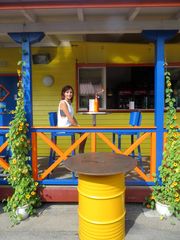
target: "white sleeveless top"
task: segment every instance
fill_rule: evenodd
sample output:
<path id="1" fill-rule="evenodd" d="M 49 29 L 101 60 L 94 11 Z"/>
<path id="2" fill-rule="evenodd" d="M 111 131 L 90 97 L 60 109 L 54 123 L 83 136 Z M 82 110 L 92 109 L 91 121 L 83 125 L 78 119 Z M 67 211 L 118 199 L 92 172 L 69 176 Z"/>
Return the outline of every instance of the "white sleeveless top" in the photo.
<path id="1" fill-rule="evenodd" d="M 61 100 L 58 107 L 58 117 L 57 126 L 60 127 L 67 127 L 73 124 L 71 124 L 71 123 L 66 116 L 62 116 L 60 109 L 60 103 L 65 102 L 67 104 L 68 110 L 71 116 L 73 117 L 74 115 L 74 111 L 72 105 L 70 104 L 65 100 Z"/>

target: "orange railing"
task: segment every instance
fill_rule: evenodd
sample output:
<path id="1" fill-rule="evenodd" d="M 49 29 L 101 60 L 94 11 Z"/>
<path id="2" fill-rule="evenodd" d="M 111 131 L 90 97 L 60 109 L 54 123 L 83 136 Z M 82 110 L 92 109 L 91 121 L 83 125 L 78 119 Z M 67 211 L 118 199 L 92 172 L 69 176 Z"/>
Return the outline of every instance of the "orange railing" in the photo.
<path id="1" fill-rule="evenodd" d="M 111 151 L 122 154 L 127 155 L 131 154 L 135 149 L 147 139 L 150 138 L 150 171 L 148 174 L 144 173 L 140 167 L 137 167 L 134 169 L 141 179 L 147 182 L 153 181 L 153 177 L 155 173 L 156 169 L 156 133 L 154 127 L 135 127 L 131 128 L 127 127 L 122 128 L 114 127 L 89 127 L 79 128 L 75 127 L 69 128 L 45 127 L 37 127 L 39 128 L 34 127 L 32 130 L 32 161 L 33 175 L 34 179 L 41 181 L 45 179 L 63 160 L 66 160 L 73 150 L 75 150 L 79 145 L 85 138 L 91 138 L 91 152 L 96 152 L 96 139 L 97 137 L 103 141 L 107 145 Z M 49 167 L 39 174 L 38 171 L 38 157 L 37 152 L 38 148 L 37 141 L 37 136 L 41 138 L 47 145 L 55 151 L 58 157 L 55 162 L 50 165 Z M 52 142 L 50 138 L 47 135 L 47 133 L 51 133 L 53 131 L 59 131 L 59 130 L 63 131 L 76 132 L 81 132 L 84 134 L 76 140 L 71 146 L 64 151 L 62 150 L 61 146 L 58 146 Z M 135 142 L 122 152 L 116 145 L 115 146 L 112 142 L 106 135 L 106 133 L 111 133 L 115 132 L 119 131 L 121 134 L 126 133 L 126 134 L 130 131 L 136 131 L 134 132 L 140 131 L 141 135 Z"/>
<path id="2" fill-rule="evenodd" d="M 150 171 L 146 174 L 139 166 L 135 167 L 135 171 L 143 181 L 149 182 L 153 182 L 153 177 L 156 171 L 156 128 L 154 127 L 108 127 L 86 127 L 82 128 L 76 127 L 67 128 L 49 127 L 34 127 L 31 129 L 32 139 L 32 165 L 33 175 L 34 179 L 39 181 L 43 180 L 64 160 L 66 160 L 73 150 L 75 150 L 85 138 L 91 138 L 90 152 L 96 152 L 97 138 L 101 139 L 104 144 L 108 145 L 109 150 L 120 154 L 129 155 L 141 144 L 149 138 L 150 138 L 150 163 L 149 167 Z M 44 170 L 40 174 L 38 171 L 38 147 L 37 136 L 42 139 L 44 143 L 54 150 L 58 157 L 48 168 Z M 62 150 L 61 146 L 56 145 L 50 138 L 48 134 L 54 132 L 62 130 L 68 132 L 79 132 L 83 133 L 73 144 L 64 151 Z M 140 137 L 131 145 L 124 150 L 120 150 L 106 135 L 106 133 L 113 133 L 118 131 L 121 134 L 126 134 L 130 131 L 132 134 L 132 131 L 141 133 Z M 5 169 L 7 169 L 9 165 L 7 161 L 2 157 L 0 157 L 0 166 Z M 0 153 L 5 150 L 8 144 L 6 140 L 0 147 Z M 8 128 L 1 127 L 1 134 L 4 134 L 8 132 Z"/>
<path id="3" fill-rule="evenodd" d="M 0 156 L 1 154 L 5 149 L 6 151 L 6 149 L 8 145 L 8 143 L 5 137 L 5 134 L 8 133 L 8 128 L 6 127 L 0 127 L 0 136 L 2 145 L 0 147 Z M 0 157 L 0 166 L 4 169 L 6 170 L 9 166 L 9 165 L 6 160 L 2 157 Z"/>

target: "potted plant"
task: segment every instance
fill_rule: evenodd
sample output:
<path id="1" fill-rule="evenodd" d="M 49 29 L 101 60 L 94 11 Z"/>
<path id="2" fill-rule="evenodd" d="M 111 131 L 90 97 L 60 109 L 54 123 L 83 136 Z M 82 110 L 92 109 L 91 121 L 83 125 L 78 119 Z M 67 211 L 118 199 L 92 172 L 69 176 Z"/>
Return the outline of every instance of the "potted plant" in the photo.
<path id="1" fill-rule="evenodd" d="M 178 127 L 176 122 L 177 118 L 176 114 L 176 110 L 174 106 L 176 101 L 172 96 L 173 89 L 172 91 L 171 76 L 170 74 L 166 69 L 165 74 L 166 88 L 165 95 L 166 93 L 165 102 L 167 104 L 166 123 L 167 135 L 166 142 L 164 148 L 162 165 L 158 168 L 160 173 L 158 177 L 156 177 L 155 181 L 155 185 L 153 188 L 152 196 L 150 197 L 151 201 L 155 201 L 157 211 L 159 211 L 166 206 L 166 212 L 164 213 L 160 212 L 160 214 L 166 216 L 170 216 L 170 214 L 174 214 L 174 215 L 179 218 L 180 214 L 180 167 L 179 162 L 180 164 L 180 135 L 178 132 Z M 167 211 L 170 210 L 170 213 Z"/>
<path id="2" fill-rule="evenodd" d="M 38 182 L 35 182 L 32 177 L 31 167 L 28 161 L 29 161 L 30 141 L 28 134 L 29 129 L 28 128 L 29 126 L 26 119 L 24 107 L 24 94 L 22 82 L 22 72 L 21 68 L 24 63 L 20 62 L 18 64 L 18 94 L 16 106 L 14 113 L 15 114 L 13 119 L 10 123 L 10 127 L 9 132 L 7 135 L 8 145 L 11 152 L 11 156 L 9 160 L 9 167 L 6 172 L 7 176 L 7 180 L 9 184 L 13 187 L 14 191 L 13 195 L 7 198 L 7 203 L 4 208 L 5 212 L 8 212 L 13 224 L 16 224 L 26 217 L 35 213 L 35 207 L 40 205 L 40 199 L 37 193 Z M 20 207 L 26 208 L 24 217 L 23 211 Z"/>

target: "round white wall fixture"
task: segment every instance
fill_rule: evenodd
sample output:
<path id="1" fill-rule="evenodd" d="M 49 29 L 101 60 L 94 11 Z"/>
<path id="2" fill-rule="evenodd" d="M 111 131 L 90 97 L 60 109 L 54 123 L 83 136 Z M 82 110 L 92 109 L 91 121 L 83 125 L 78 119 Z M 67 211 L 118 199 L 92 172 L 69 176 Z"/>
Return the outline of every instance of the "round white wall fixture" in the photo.
<path id="1" fill-rule="evenodd" d="M 43 84 L 43 85 L 48 87 L 53 85 L 54 81 L 54 80 L 53 76 L 49 75 L 45 76 L 44 76 L 42 80 Z"/>

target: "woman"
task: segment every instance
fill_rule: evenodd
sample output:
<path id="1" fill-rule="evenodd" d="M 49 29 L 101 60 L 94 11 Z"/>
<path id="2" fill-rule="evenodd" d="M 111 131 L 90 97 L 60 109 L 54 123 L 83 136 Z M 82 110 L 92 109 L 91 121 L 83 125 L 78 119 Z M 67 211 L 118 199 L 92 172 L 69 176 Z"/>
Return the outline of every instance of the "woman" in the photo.
<path id="1" fill-rule="evenodd" d="M 72 87 L 69 85 L 67 85 L 63 87 L 61 93 L 61 100 L 59 104 L 58 111 L 58 127 L 64 127 L 75 126 L 79 126 L 77 121 L 75 117 L 74 116 L 74 111 L 72 105 L 74 95 L 74 91 Z M 80 144 L 79 149 L 79 153 L 84 153 L 84 149 L 86 141 L 86 139 Z"/>

